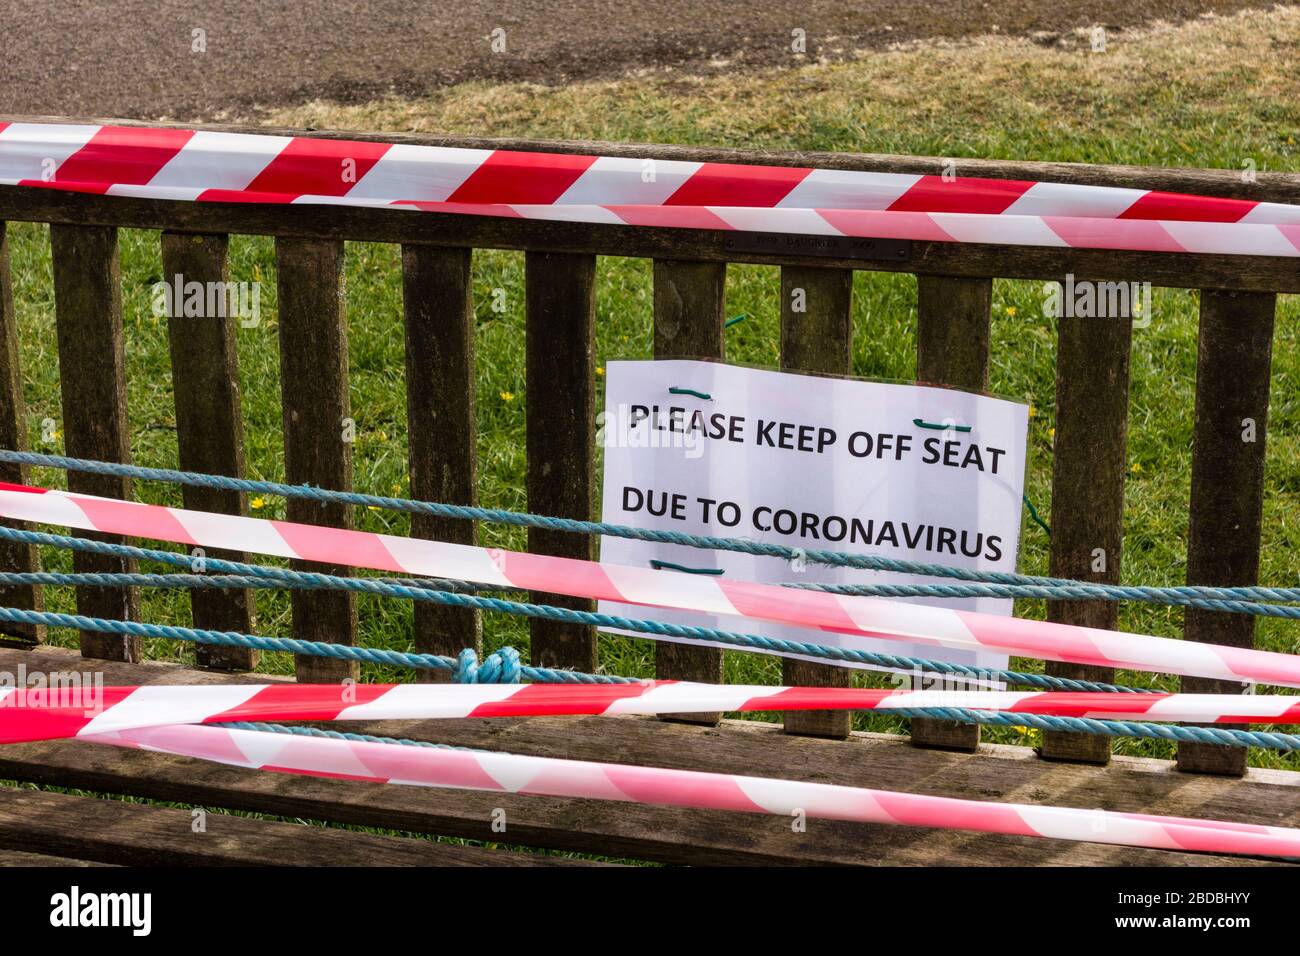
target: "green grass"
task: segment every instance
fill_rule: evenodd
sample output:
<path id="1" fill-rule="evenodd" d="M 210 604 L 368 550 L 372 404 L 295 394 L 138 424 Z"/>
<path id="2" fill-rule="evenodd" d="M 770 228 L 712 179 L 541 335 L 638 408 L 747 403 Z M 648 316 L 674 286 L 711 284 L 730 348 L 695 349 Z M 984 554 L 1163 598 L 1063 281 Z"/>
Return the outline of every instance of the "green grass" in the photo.
<path id="1" fill-rule="evenodd" d="M 460 86 L 423 101 L 392 101 L 346 109 L 318 103 L 277 116 L 276 121 L 331 126 L 708 143 L 716 145 L 1237 167 L 1248 156 L 1263 170 L 1293 166 L 1300 119 L 1300 81 L 1270 58 L 1300 40 L 1300 14 L 1287 12 L 1251 15 L 1114 41 L 1106 59 L 1009 40 L 954 47 L 911 47 L 848 64 L 702 80 L 640 79 L 546 90 L 530 86 Z M 1157 289 L 1151 325 L 1134 333 L 1123 581 L 1171 586 L 1184 582 L 1197 322 L 1195 292 Z M 356 485 L 362 492 L 407 493 L 400 260 L 395 246 L 349 242 L 346 272 Z M 481 504 L 525 510 L 523 255 L 479 250 L 474 258 Z M 1027 493 L 1049 522 L 1056 336 L 1038 283 L 999 281 L 994 286 L 991 392 L 1032 404 Z M 123 231 L 122 268 L 132 453 L 140 465 L 175 466 L 176 454 L 165 326 L 151 317 L 149 288 L 161 275 L 157 233 Z M 1281 296 L 1275 341 L 1261 582 L 1295 586 L 1300 566 L 1300 300 Z M 233 237 L 231 279 L 262 282 L 262 324 L 238 333 L 249 476 L 283 479 L 273 246 L 269 239 Z M 32 449 L 58 452 L 62 442 L 41 442 L 41 420 L 60 417 L 48 236 L 44 226 L 11 223 L 10 238 Z M 869 378 L 908 379 L 915 377 L 915 281 L 910 276 L 860 273 L 855 276 L 853 373 Z M 651 355 L 651 270 L 648 261 L 600 258 L 598 269 L 597 363 Z M 774 268 L 732 265 L 728 275 L 726 311 L 751 317 L 727 331 L 727 357 L 739 363 L 774 367 L 779 360 L 778 279 Z M 361 643 L 400 649 L 410 648 L 410 604 L 361 596 Z M 605 671 L 645 677 L 653 674 L 653 646 L 649 641 L 604 636 L 600 647 Z M 1123 629 L 1179 636 L 1182 616 L 1177 609 L 1130 605 L 1120 609 Z M 729 652 L 725 671 L 729 681 L 776 682 L 781 669 L 776 658 Z M 527 624 L 520 619 L 490 614 L 484 624 L 487 651 L 508 643 L 527 653 Z M 259 631 L 274 636 L 290 633 L 287 596 L 261 590 L 257 595 Z M 145 593 L 145 620 L 189 623 L 188 599 L 179 592 Z M 1048 540 L 1027 520 L 1022 534 L 1021 571 L 1047 573 Z M 1266 619 L 1259 626 L 1260 647 L 1300 653 L 1297 624 Z M 359 527 L 405 534 L 406 517 L 368 510 L 358 513 Z M 524 548 L 520 530 L 487 525 L 481 533 L 484 545 Z M 1170 745 L 1123 740 L 1118 752 L 1169 757 Z M 151 657 L 192 660 L 191 647 L 151 641 Z M 1300 769 L 1300 759 L 1255 750 L 1254 765 Z M 180 504 L 176 488 L 140 484 L 141 499 Z M 1028 744 L 1036 734 L 986 728 L 985 740 Z M 859 728 L 901 730 L 898 719 L 858 718 Z M 255 501 L 258 516 L 283 516 L 282 501 Z M 285 673 L 291 663 L 282 655 L 264 655 L 264 669 Z M 52 609 L 71 610 L 70 592 L 50 591 Z M 1020 602 L 1017 614 L 1041 617 L 1042 602 Z M 70 569 L 67 554 L 47 553 L 49 568 Z M 40 471 L 36 482 L 61 487 L 63 475 Z M 505 290 L 505 312 L 491 310 L 494 289 Z M 401 675 L 366 667 L 367 680 Z M 1148 683 L 1146 675 L 1121 674 L 1124 682 Z M 74 635 L 59 631 L 51 639 L 70 644 Z"/>

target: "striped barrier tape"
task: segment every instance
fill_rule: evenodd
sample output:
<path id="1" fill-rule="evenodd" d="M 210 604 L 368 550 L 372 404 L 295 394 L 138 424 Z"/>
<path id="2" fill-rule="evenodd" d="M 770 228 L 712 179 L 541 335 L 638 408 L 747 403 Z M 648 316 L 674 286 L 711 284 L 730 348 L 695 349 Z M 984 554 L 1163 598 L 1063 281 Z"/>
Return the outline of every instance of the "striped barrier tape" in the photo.
<path id="1" fill-rule="evenodd" d="M 172 685 L 39 689 L 0 688 L 0 744 L 77 737 L 181 723 L 216 724 L 243 721 L 335 721 L 476 718 L 574 715 L 655 715 L 689 712 L 737 712 L 823 710 L 888 711 L 938 707 L 1099 719 L 1278 724 L 1300 723 L 1300 696 L 1159 693 L 1003 692 L 721 685 L 666 681 L 600 685 L 502 684 Z"/>
<path id="2" fill-rule="evenodd" d="M 0 517 L 225 550 L 247 552 L 414 575 L 451 578 L 484 585 L 763 620 L 816 629 L 821 641 L 847 648 L 863 646 L 862 638 L 883 638 L 964 650 L 986 650 L 1009 655 L 1099 666 L 1300 687 L 1300 656 L 891 601 L 617 565 L 304 524 L 211 513 L 0 483 Z"/>
<path id="3" fill-rule="evenodd" d="M 1300 206 L 1125 188 L 1043 182 L 446 147 L 184 129 L 81 124 L 0 122 L 0 184 L 176 201 L 319 204 L 390 207 L 449 213 L 604 224 L 1030 246 L 1296 257 L 1300 254 Z"/>
<path id="4" fill-rule="evenodd" d="M 991 802 L 729 774 L 633 766 L 458 749 L 182 724 L 89 736 L 83 740 L 212 761 L 238 767 L 369 782 L 721 810 L 994 833 L 1171 850 L 1300 858 L 1300 829 L 1097 810 Z"/>

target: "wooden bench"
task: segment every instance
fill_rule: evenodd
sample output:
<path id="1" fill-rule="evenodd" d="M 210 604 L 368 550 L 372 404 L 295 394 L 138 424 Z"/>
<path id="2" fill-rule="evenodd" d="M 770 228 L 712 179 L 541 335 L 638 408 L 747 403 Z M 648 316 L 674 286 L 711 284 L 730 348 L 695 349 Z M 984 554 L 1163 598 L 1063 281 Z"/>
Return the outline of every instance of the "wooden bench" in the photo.
<path id="1" fill-rule="evenodd" d="M 339 440 L 338 422 L 350 416 L 342 264 L 345 239 L 402 245 L 412 498 L 476 503 L 472 248 L 526 251 L 528 511 L 575 518 L 593 518 L 595 431 L 594 336 L 597 254 L 654 259 L 654 352 L 657 357 L 723 357 L 723 295 L 727 261 L 781 266 L 783 368 L 842 374 L 850 371 L 852 271 L 912 272 L 918 279 L 918 378 L 975 390 L 987 385 L 992 278 L 1136 281 L 1200 289 L 1201 311 L 1188 570 L 1192 584 L 1248 584 L 1257 576 L 1275 294 L 1300 291 L 1300 267 L 1291 259 L 912 242 L 890 259 L 849 259 L 786 251 L 724 233 L 450 215 L 322 205 L 199 204 L 0 186 L 0 447 L 25 448 L 27 430 L 3 220 L 50 223 L 66 453 L 78 457 L 129 462 L 117 229 L 160 229 L 164 272 L 202 281 L 226 281 L 228 234 L 275 236 L 287 481 L 346 490 L 352 486 L 351 445 Z M 177 803 L 667 863 L 1111 864 L 1255 862 L 1042 840 L 821 822 L 796 836 L 782 818 L 372 785 L 247 772 L 152 754 L 61 742 L 0 748 L 0 778 Z M 784 727 L 699 715 L 695 723 L 632 719 L 482 720 L 376 726 L 374 732 L 515 751 L 830 781 L 948 795 L 1179 814 L 1300 827 L 1300 774 L 1246 768 L 1241 749 L 1184 744 L 1175 763 L 1112 756 L 1108 738 L 1047 732 L 1042 750 L 980 744 L 978 727 L 918 719 L 909 738 L 849 732 L 848 714 L 792 714 Z M 353 841 L 358 858 L 379 862 L 555 862 L 555 858 L 208 815 L 226 843 L 203 844 L 183 810 L 5 790 L 0 849 L 104 862 L 308 860 L 329 857 L 333 841 Z M 1128 401 L 1130 319 L 1060 319 L 1050 567 L 1053 575 L 1115 583 L 1120 570 Z M 180 468 L 242 476 L 243 439 L 233 327 L 229 321 L 185 319 L 184 333 L 170 325 Z M 973 161 L 960 163 L 961 175 L 1134 187 L 1300 203 L 1295 177 L 1264 174 L 1245 184 L 1236 173 Z M 310 133 L 379 141 L 934 174 L 943 161 L 924 158 L 354 134 Z M 80 649 L 114 683 L 248 681 L 255 651 L 199 647 L 200 670 L 143 662 L 140 639 L 83 634 Z M 355 643 L 357 609 L 350 593 L 293 593 L 293 637 Z M 533 662 L 592 671 L 598 664 L 595 634 L 588 626 L 532 621 Z M 419 651 L 450 654 L 481 643 L 476 612 L 416 605 L 414 642 Z M 72 669 L 77 655 L 41 644 L 41 628 L 9 627 L 2 668 Z M 243 592 L 194 592 L 195 626 L 251 631 L 252 598 Z M 720 651 L 659 642 L 656 666 L 661 677 L 720 681 Z M 1250 646 L 1255 622 L 1247 616 L 1188 611 L 1185 638 Z M 138 618 L 138 594 L 124 588 L 79 591 L 80 612 L 109 618 Z M 121 839 L 63 839 L 37 821 L 66 813 L 111 821 Z M 1050 602 L 1051 619 L 1114 628 L 1113 602 Z M 583 536 L 531 530 L 532 551 L 593 558 L 595 542 Z M 185 488 L 186 507 L 239 514 L 249 507 L 241 495 Z M 787 660 L 786 682 L 835 684 L 848 681 L 846 669 Z M 469 543 L 477 539 L 470 524 L 417 516 L 413 534 Z M 349 509 L 289 501 L 289 520 L 348 526 Z M 335 660 L 300 658 L 297 679 L 317 681 L 353 676 L 354 668 Z M 72 490 L 130 498 L 130 481 L 72 473 Z M 3 546 L 0 567 L 36 569 L 34 548 Z M 300 857 L 271 854 L 284 826 L 306 835 Z M 0 597 L 5 606 L 41 607 L 39 588 L 9 588 Z M 77 554 L 76 570 L 124 570 L 122 560 Z M 1049 664 L 1056 675 L 1109 679 L 1109 671 Z M 1257 442 L 1234 441 L 1246 416 L 1257 421 Z M 794 321 L 789 290 L 803 288 L 808 309 Z M 28 469 L 3 465 L 0 481 L 26 481 Z M 505 809 L 508 838 L 490 829 L 496 808 Z M 1187 678 L 1188 690 L 1241 690 Z M 572 599 L 540 594 L 547 603 L 589 607 Z M 1092 571 L 1096 548 L 1108 554 L 1104 572 Z"/>
<path id="2" fill-rule="evenodd" d="M 809 820 L 808 833 L 795 834 L 784 817 L 394 786 L 299 777 L 233 768 L 156 754 L 61 741 L 0 747 L 0 778 L 205 807 L 255 811 L 289 817 L 674 864 L 753 865 L 1255 865 L 1255 860 L 1017 837 Z M 1028 747 L 985 744 L 977 754 L 916 749 L 903 737 L 855 732 L 845 741 L 783 734 L 779 724 L 726 720 L 716 727 L 651 719 L 593 717 L 349 723 L 348 730 L 513 752 L 771 776 L 990 800 L 1011 800 L 1294 825 L 1300 812 L 1300 773 L 1255 769 L 1233 779 L 1180 773 L 1167 761 L 1117 756 L 1110 767 L 1040 760 Z M 191 683 L 273 680 L 265 675 L 238 675 L 158 663 L 98 663 L 108 684 Z M 0 670 L 66 671 L 84 665 L 74 652 L 56 648 L 0 649 Z M 190 814 L 167 809 L 177 816 L 164 851 L 198 855 L 205 835 L 190 833 Z M 0 817 L 0 848 L 70 852 L 5 824 Z M 492 830 L 503 809 L 507 833 Z"/>

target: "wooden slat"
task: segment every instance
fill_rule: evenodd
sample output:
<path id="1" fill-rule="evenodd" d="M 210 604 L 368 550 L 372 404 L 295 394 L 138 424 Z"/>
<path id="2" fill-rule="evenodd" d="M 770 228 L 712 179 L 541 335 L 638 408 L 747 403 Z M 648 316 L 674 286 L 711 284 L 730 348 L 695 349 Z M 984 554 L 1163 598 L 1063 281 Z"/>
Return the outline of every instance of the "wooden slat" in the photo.
<path id="1" fill-rule="evenodd" d="M 971 391 L 984 391 L 987 387 L 989 362 L 992 286 L 991 280 L 967 279 L 935 275 L 918 275 L 917 377 L 919 381 L 951 386 Z"/>
<path id="2" fill-rule="evenodd" d="M 668 260 L 655 260 L 653 279 L 654 303 L 653 356 L 659 360 L 678 358 L 721 359 L 725 354 L 724 337 L 726 264 Z"/>
<path id="3" fill-rule="evenodd" d="M 1123 316 L 1102 318 L 1063 317 L 1058 320 L 1055 439 L 1053 444 L 1052 539 L 1049 573 L 1056 576 L 1098 583 L 1119 583 L 1121 566 L 1132 319 Z M 1045 732 L 1042 753 L 1045 758 L 1105 764 L 1111 757 L 1111 738 L 1081 733 Z M 1118 620 L 1117 604 L 1109 601 L 1050 601 L 1047 608 L 1048 620 L 1113 630 Z M 1114 681 L 1114 669 L 1048 662 L 1045 672 L 1057 676 L 1105 682 Z"/>
<path id="4" fill-rule="evenodd" d="M 188 316 L 176 298 L 176 289 L 190 282 L 201 283 L 205 291 L 211 283 L 228 283 L 227 237 L 164 233 L 161 238 L 164 280 L 173 287 L 172 315 L 167 318 L 180 469 L 234 477 L 244 477 L 244 450 L 237 351 L 235 303 L 228 301 L 223 315 Z M 195 628 L 251 633 L 256 629 L 252 590 L 199 589 L 189 592 Z M 184 507 L 194 510 L 239 515 L 248 515 L 247 495 L 236 491 L 182 486 Z M 258 653 L 255 649 L 198 645 L 194 652 L 200 665 L 232 670 L 251 670 L 257 666 Z M 244 562 L 244 553 L 215 551 L 209 556 Z"/>
<path id="5" fill-rule="evenodd" d="M 60 867 L 97 868 L 114 865 L 97 863 L 65 857 L 61 857 L 15 850 L 6 850 L 0 849 L 0 867 Z"/>
<path id="6" fill-rule="evenodd" d="M 1127 281 L 1139 274 L 1157 286 L 1214 288 L 1275 292 L 1300 292 L 1300 273 L 1288 257 L 1151 252 L 913 241 L 904 255 L 876 258 L 823 256 L 802 250 L 745 251 L 732 248 L 736 235 L 727 231 L 647 227 L 463 215 L 384 208 L 174 201 L 102 196 L 0 185 L 0 219 L 214 233 L 245 234 L 503 249 L 700 261 L 790 265 L 958 276 L 1053 280 L 1072 272 L 1076 280 Z"/>
<path id="7" fill-rule="evenodd" d="M 286 481 L 337 490 L 352 489 L 352 445 L 344 439 L 345 420 L 351 418 L 343 284 L 343 246 L 341 242 L 277 238 L 276 246 L 278 275 L 279 329 Z M 355 644 L 357 617 L 353 593 L 292 591 L 293 635 L 300 640 Z M 286 504 L 287 520 L 343 528 L 352 527 L 351 507 L 289 498 Z M 357 677 L 356 663 L 301 655 L 296 659 L 296 672 L 300 681 L 331 682 Z M 347 567 L 294 561 L 295 568 L 347 575 Z"/>
<path id="8" fill-rule="evenodd" d="M 806 833 L 795 833 L 785 817 L 452 790 L 378 786 L 363 782 L 285 776 L 85 743 L 58 741 L 0 747 L 0 777 L 174 802 L 493 841 L 503 838 L 490 830 L 495 808 L 505 810 L 509 843 L 687 864 L 1098 865 L 1251 865 L 1254 861 L 1036 839 L 811 820 Z M 1029 748 L 985 744 L 977 754 L 921 750 L 894 736 L 854 733 L 847 742 L 785 735 L 777 724 L 726 720 L 717 728 L 636 718 L 559 718 L 361 722 L 348 729 L 508 752 L 805 780 L 996 801 L 1113 809 L 1285 826 L 1300 826 L 1300 773 L 1253 769 L 1242 779 L 1181 774 L 1170 761 L 1117 757 L 1109 768 L 1040 761 Z M 278 682 L 284 678 L 190 670 L 175 664 L 104 664 L 107 684 Z M 33 672 L 74 668 L 76 656 L 57 647 L 23 651 L 0 648 L 0 669 L 12 672 L 24 661 Z"/>
<path id="9" fill-rule="evenodd" d="M 536 514 L 589 520 L 593 514 L 595 427 L 594 337 L 595 333 L 595 255 L 564 255 L 529 251 L 526 257 L 526 286 L 527 494 L 528 510 Z M 595 628 L 533 619 L 530 623 L 531 655 L 534 665 L 594 671 L 597 662 Z M 530 552 L 591 560 L 595 556 L 592 536 L 530 528 L 527 536 Z M 534 592 L 532 601 L 583 610 L 594 609 L 593 601 Z"/>
<path id="10" fill-rule="evenodd" d="M 111 227 L 52 225 L 50 229 L 52 252 L 65 453 L 72 457 L 129 463 L 130 451 L 126 404 L 126 385 L 117 229 Z M 77 588 L 76 601 L 79 614 L 119 620 L 139 618 L 139 593 L 135 588 Z M 85 657 L 130 661 L 139 660 L 142 644 L 138 637 L 81 632 L 80 643 Z M 70 491 L 100 496 L 130 499 L 130 479 L 69 471 L 67 480 Z M 76 572 L 133 572 L 135 561 L 78 552 L 72 556 Z M 85 537 L 121 543 L 122 538 L 85 533 Z"/>
<path id="11" fill-rule="evenodd" d="M 1243 586 L 1257 583 L 1264 487 L 1265 439 L 1269 403 L 1271 356 L 1276 296 L 1269 294 L 1238 295 L 1201 291 L 1196 403 L 1188 545 L 1187 582 L 1196 585 Z M 1254 646 L 1255 617 L 1187 608 L 1183 633 L 1186 639 L 1242 647 Z M 1178 766 L 1185 771 L 1239 775 L 1245 772 L 1246 749 L 1181 742 L 1178 752 Z M 1240 693 L 1241 683 L 1184 676 L 1181 687 L 1189 693 Z M 1248 427 L 1253 431 L 1253 441 L 1246 441 Z"/>
<path id="12" fill-rule="evenodd" d="M 6 223 L 0 221 L 0 447 L 13 450 L 28 450 L 27 421 L 19 359 L 17 319 L 14 306 Z M 16 571 L 27 572 L 40 570 L 39 553 L 34 545 L 0 542 L 0 567 Z M 39 586 L 0 586 L 0 601 L 4 606 L 43 611 L 43 591 Z M 44 641 L 45 626 L 13 623 L 1 623 L 0 634 L 31 642 Z M 0 482 L 29 484 L 29 469 L 23 465 L 0 463 Z M 3 521 L 5 527 L 27 528 L 26 522 Z"/>
<path id="13" fill-rule="evenodd" d="M 725 264 L 655 259 L 653 277 L 654 307 L 653 330 L 653 350 L 655 359 L 689 358 L 702 359 L 721 359 L 724 353 Z M 655 644 L 656 674 L 660 679 L 720 683 L 723 679 L 722 649 L 659 641 Z M 711 725 L 722 719 L 717 711 L 668 715 L 668 719 Z"/>
<path id="14" fill-rule="evenodd" d="M 847 376 L 851 371 L 852 318 L 851 311 L 853 276 L 851 271 L 790 266 L 781 270 L 781 369 Z M 852 669 L 783 657 L 782 662 L 783 683 L 789 686 L 851 687 Z M 842 739 L 851 731 L 852 713 L 847 711 L 788 712 L 784 720 L 785 732 Z M 802 311 L 794 311 L 797 304 Z"/>
<path id="15" fill-rule="evenodd" d="M 477 446 L 474 344 L 474 315 L 471 296 L 471 250 L 405 245 L 403 253 L 408 440 L 411 498 L 466 505 L 477 505 Z M 414 636 L 417 652 L 454 656 L 463 648 L 481 649 L 481 620 L 478 610 L 414 603 Z M 476 523 L 413 513 L 411 535 L 469 545 L 477 544 Z M 450 679 L 444 672 L 421 672 L 425 679 Z"/>
<path id="16" fill-rule="evenodd" d="M 205 811 L 202 830 L 195 831 L 193 810 L 127 803 L 123 801 L 0 787 L 0 846 L 107 864 L 141 866 L 566 866 L 582 861 L 442 843 L 429 840 L 392 837 Z"/>
<path id="17" fill-rule="evenodd" d="M 952 386 L 980 393 L 987 388 L 992 286 L 991 279 L 966 278 L 932 275 L 918 275 L 917 377 L 919 381 Z M 912 741 L 917 746 L 974 751 L 980 740 L 980 726 L 934 719 L 914 719 L 911 723 Z"/>

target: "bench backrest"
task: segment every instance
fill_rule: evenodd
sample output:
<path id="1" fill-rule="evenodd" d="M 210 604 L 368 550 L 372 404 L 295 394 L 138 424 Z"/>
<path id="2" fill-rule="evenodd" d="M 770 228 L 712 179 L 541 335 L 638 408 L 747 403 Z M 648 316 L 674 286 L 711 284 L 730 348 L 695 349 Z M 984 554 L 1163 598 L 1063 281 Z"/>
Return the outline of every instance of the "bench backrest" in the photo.
<path id="1" fill-rule="evenodd" d="M 1275 294 L 1300 291 L 1297 259 L 923 242 L 898 243 L 877 254 L 789 245 L 760 235 L 450 215 L 322 205 L 201 204 L 0 186 L 0 446 L 23 449 L 27 438 L 4 220 L 51 223 L 65 450 L 72 457 L 129 461 L 117 229 L 161 229 L 164 274 L 204 282 L 228 280 L 227 235 L 272 235 L 276 241 L 286 481 L 343 489 L 352 487 L 351 444 L 340 439 L 340 422 L 350 417 L 342 264 L 345 239 L 402 244 L 411 497 L 458 503 L 476 503 L 474 323 L 470 292 L 473 248 L 526 251 L 527 503 L 534 513 L 580 518 L 593 516 L 595 432 L 594 305 L 597 254 L 654 259 L 654 352 L 657 357 L 722 357 L 726 263 L 761 263 L 781 266 L 781 366 L 841 375 L 850 371 L 852 270 L 907 272 L 917 275 L 917 378 L 977 390 L 987 385 L 992 279 L 1140 281 L 1201 290 L 1187 580 L 1207 584 L 1253 584 L 1258 564 Z M 1121 564 L 1131 319 L 1060 318 L 1050 573 L 1101 582 L 1117 582 Z M 172 325 L 170 343 L 181 468 L 220 474 L 243 474 L 243 440 L 232 322 L 186 320 Z M 1263 173 L 1246 182 L 1238 173 L 966 160 L 956 167 L 962 176 L 1093 184 L 1300 203 L 1297 178 Z M 943 172 L 945 160 L 912 157 L 731 151 L 677 147 L 302 133 L 386 142 L 930 174 Z M 356 610 L 350 593 L 293 593 L 293 636 L 311 640 L 355 641 Z M 588 626 L 532 621 L 532 654 L 540 665 L 595 669 L 596 637 Z M 479 642 L 477 612 L 419 605 L 415 641 L 421 651 L 450 654 Z M 246 592 L 194 592 L 195 625 L 224 630 L 250 630 L 253 601 Z M 662 677 L 716 681 L 722 677 L 719 650 L 660 643 L 657 661 Z M 1188 610 L 1186 638 L 1249 646 L 1255 637 L 1252 617 Z M 138 596 L 129 589 L 98 589 L 78 595 L 83 613 L 115 618 L 137 616 Z M 1186 769 L 1234 773 L 1244 766 L 1244 751 L 1185 744 L 1179 758 Z M 1059 758 L 1105 761 L 1109 739 L 1048 732 L 1044 752 Z M 1051 602 L 1052 619 L 1114 628 L 1117 608 L 1111 602 Z M 972 748 L 978 728 L 916 720 L 912 732 L 917 743 Z M 594 542 L 581 536 L 533 530 L 528 545 L 537 551 L 590 558 Z M 138 639 L 85 634 L 86 656 L 127 660 L 139 656 Z M 238 493 L 185 488 L 186 506 L 231 513 L 249 507 Z M 472 543 L 476 531 L 466 523 L 416 516 L 413 534 Z M 791 715 L 788 730 L 831 736 L 846 734 L 848 715 Z M 289 501 L 289 520 L 348 525 L 345 508 Z M 126 479 L 71 473 L 72 490 L 129 497 Z M 253 666 L 255 652 L 234 648 L 201 648 L 202 663 L 231 670 Z M 787 661 L 786 679 L 806 683 L 843 681 L 843 669 Z M 344 662 L 303 658 L 297 668 L 303 680 L 337 679 L 349 673 Z M 35 568 L 33 549 L 7 545 L 0 553 L 5 567 Z M 40 590 L 24 587 L 0 595 L 7 605 L 39 607 Z M 78 555 L 78 569 L 122 570 L 116 559 Z M 1049 664 L 1054 674 L 1109 679 L 1098 669 Z M 23 481 L 26 469 L 3 465 L 0 479 Z M 1256 422 L 1256 441 L 1240 440 L 1246 418 Z M 802 289 L 806 312 L 791 313 L 794 289 Z M 572 599 L 542 595 L 546 602 L 581 607 Z M 1207 690 L 1214 682 L 1188 680 L 1188 689 Z"/>

